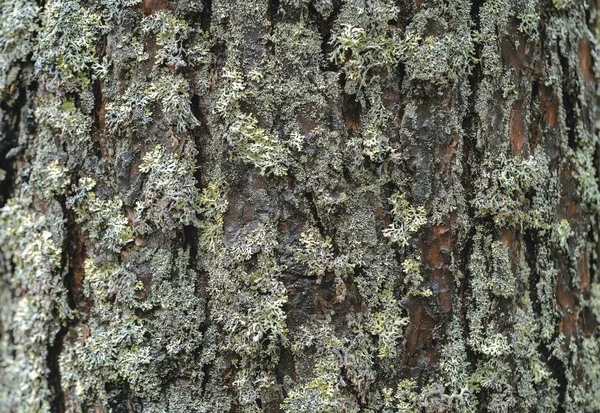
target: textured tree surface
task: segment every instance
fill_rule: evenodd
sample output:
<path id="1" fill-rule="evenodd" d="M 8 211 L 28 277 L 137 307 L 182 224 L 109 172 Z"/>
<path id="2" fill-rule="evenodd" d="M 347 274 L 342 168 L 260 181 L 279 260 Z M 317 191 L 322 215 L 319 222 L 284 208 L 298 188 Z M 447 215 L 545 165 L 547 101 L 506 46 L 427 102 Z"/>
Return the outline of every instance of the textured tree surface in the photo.
<path id="1" fill-rule="evenodd" d="M 334 412 L 600 412 L 600 282 L 597 273 L 600 200 L 598 138 L 599 18 L 595 1 L 569 0 L 89 0 L 0 0 L 0 412 Z"/>

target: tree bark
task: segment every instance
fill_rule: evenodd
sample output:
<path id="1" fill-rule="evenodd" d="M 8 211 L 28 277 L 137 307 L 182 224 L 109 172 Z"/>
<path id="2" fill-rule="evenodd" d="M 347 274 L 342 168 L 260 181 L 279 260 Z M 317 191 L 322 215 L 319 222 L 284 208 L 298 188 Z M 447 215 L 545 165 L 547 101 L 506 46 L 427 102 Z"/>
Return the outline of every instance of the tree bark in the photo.
<path id="1" fill-rule="evenodd" d="M 0 412 L 530 412 L 600 412 L 600 283 L 597 276 L 600 197 L 598 182 L 598 3 L 578 0 L 252 0 L 47 0 L 1 0 L 0 33 Z"/>

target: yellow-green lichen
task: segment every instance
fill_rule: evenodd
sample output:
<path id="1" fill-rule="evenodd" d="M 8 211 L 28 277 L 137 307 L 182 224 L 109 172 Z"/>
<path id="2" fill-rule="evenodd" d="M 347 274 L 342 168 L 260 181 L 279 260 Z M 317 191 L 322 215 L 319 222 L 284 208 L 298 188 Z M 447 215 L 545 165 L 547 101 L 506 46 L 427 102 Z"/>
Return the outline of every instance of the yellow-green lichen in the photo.
<path id="1" fill-rule="evenodd" d="M 76 194 L 70 199 L 70 204 L 76 214 L 76 221 L 81 224 L 84 231 L 94 243 L 98 253 L 105 251 L 119 252 L 121 247 L 133 240 L 133 231 L 127 219 L 122 212 L 123 203 L 119 198 L 115 197 L 111 199 L 101 199 L 95 194 L 94 189 L 97 183 L 91 178 L 81 178 Z"/>
<path id="2" fill-rule="evenodd" d="M 194 159 L 189 157 L 194 152 L 190 146 L 187 157 L 181 157 L 176 153 L 172 153 L 157 144 L 152 150 L 145 154 L 138 170 L 145 175 L 145 183 L 143 191 L 143 195 L 136 205 L 136 231 L 143 233 L 152 232 L 151 225 L 164 231 L 169 231 L 185 225 L 199 225 L 199 221 L 197 216 L 200 211 L 200 195 L 194 175 L 195 165 Z"/>

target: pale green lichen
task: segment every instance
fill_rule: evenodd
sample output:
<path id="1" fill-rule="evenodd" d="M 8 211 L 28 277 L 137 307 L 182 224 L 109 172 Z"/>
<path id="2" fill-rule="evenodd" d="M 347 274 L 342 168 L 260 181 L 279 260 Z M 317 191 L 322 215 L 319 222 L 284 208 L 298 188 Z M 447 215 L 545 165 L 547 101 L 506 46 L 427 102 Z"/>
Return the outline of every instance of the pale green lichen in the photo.
<path id="1" fill-rule="evenodd" d="M 300 234 L 300 242 L 303 247 L 295 252 L 295 259 L 307 266 L 309 275 L 317 277 L 317 283 L 320 283 L 325 275 L 326 271 L 331 269 L 334 257 L 333 253 L 333 249 L 330 238 L 321 236 L 316 229 L 312 227 Z"/>
<path id="2" fill-rule="evenodd" d="M 120 97 L 120 103 L 112 102 L 108 103 L 106 109 L 107 126 L 114 132 L 123 128 L 127 131 L 136 132 L 142 132 L 146 126 L 151 123 L 159 108 L 176 133 L 182 133 L 191 129 L 200 124 L 192 113 L 188 98 L 189 84 L 182 76 L 172 75 L 163 75 L 149 84 L 133 85 Z"/>
<path id="3" fill-rule="evenodd" d="M 0 408 L 6 411 L 49 411 L 52 392 L 48 384 L 49 373 L 47 363 L 48 349 L 60 327 L 60 320 L 64 321 L 72 315 L 67 302 L 67 295 L 61 278 L 62 234 L 62 224 L 53 204 L 50 214 L 42 214 L 29 209 L 30 200 L 21 195 L 9 200 L 0 210 L 0 247 L 3 262 L 11 266 L 10 277 L 2 276 L 0 280 L 2 305 L 0 311 L 0 368 L 4 372 L 0 376 Z"/>
<path id="4" fill-rule="evenodd" d="M 348 148 L 356 147 L 361 153 L 372 161 L 381 163 L 393 157 L 394 150 L 390 145 L 386 130 L 393 118 L 393 113 L 384 107 L 381 97 L 382 93 L 381 88 L 377 85 L 373 85 L 365 92 L 365 96 L 369 102 L 369 108 L 363 117 L 361 125 L 362 127 L 362 133 L 351 139 L 347 144 Z"/>
<path id="5" fill-rule="evenodd" d="M 506 354 L 509 350 L 507 336 L 497 330 L 499 326 L 494 318 L 495 313 L 494 309 L 499 299 L 513 297 L 516 293 L 515 278 L 510 267 L 506 248 L 499 241 L 492 241 L 491 236 L 486 236 L 478 232 L 474 238 L 474 247 L 469 266 L 471 277 L 471 285 L 473 292 L 473 300 L 468 306 L 467 318 L 469 319 L 469 327 L 470 333 L 468 343 L 475 350 L 489 356 Z"/>
<path id="6" fill-rule="evenodd" d="M 69 169 L 64 166 L 61 161 L 55 160 L 48 163 L 44 163 L 40 162 L 32 172 L 32 181 L 42 197 L 48 199 L 56 195 L 57 196 L 65 195 L 67 191 L 70 181 Z"/>
<path id="7" fill-rule="evenodd" d="M 169 12 L 162 10 L 144 18 L 141 23 L 141 32 L 146 35 L 151 33 L 156 35 L 156 43 L 158 49 L 154 57 L 156 66 L 164 65 L 177 67 L 181 67 L 187 65 L 184 59 L 185 53 L 183 43 L 188 37 L 190 33 L 190 29 L 184 20 L 179 19 Z"/>
<path id="8" fill-rule="evenodd" d="M 568 220 L 562 219 L 559 224 L 553 227 L 552 232 L 552 240 L 561 248 L 567 252 L 569 248 L 568 243 L 569 238 L 573 236 L 574 234 L 572 230 Z"/>
<path id="9" fill-rule="evenodd" d="M 330 58 L 335 63 L 342 66 L 348 82 L 347 89 L 351 91 L 356 88 L 362 88 L 369 85 L 369 77 L 373 75 L 373 71 L 383 68 L 393 68 L 399 60 L 399 51 L 396 47 L 400 42 L 396 35 L 386 33 L 386 28 L 382 27 L 379 34 L 372 33 L 368 35 L 366 30 L 361 27 L 354 27 L 348 24 L 342 24 L 339 31 L 333 39 L 335 47 Z M 397 11 L 394 7 L 390 7 L 386 9 L 386 16 L 382 16 L 381 26 L 385 26 L 385 21 L 394 18 Z"/>
<path id="10" fill-rule="evenodd" d="M 100 14 L 89 9 L 77 0 L 58 0 L 48 3 L 41 15 L 41 30 L 37 39 L 34 56 L 36 71 L 47 81 L 47 87 L 59 85 L 66 90 L 80 90 L 86 87 L 90 82 L 89 77 L 92 73 L 93 66 L 99 62 L 95 54 L 96 48 L 96 39 L 105 28 Z"/>
<path id="11" fill-rule="evenodd" d="M 380 359 L 392 359 L 398 356 L 400 352 L 400 343 L 404 333 L 404 328 L 409 324 L 409 318 L 403 316 L 401 307 L 399 301 L 395 298 L 392 290 L 388 288 L 383 291 L 379 296 L 380 300 L 378 311 L 374 311 L 370 316 L 368 320 L 367 328 L 371 334 L 378 337 L 377 344 L 378 349 L 377 354 Z"/>
<path id="12" fill-rule="evenodd" d="M 279 360 L 281 348 L 289 346 L 289 335 L 286 321 L 287 315 L 283 308 L 287 301 L 287 291 L 280 279 L 283 271 L 274 254 L 275 242 L 272 226 L 263 223 L 246 227 L 235 242 L 228 248 L 221 248 L 204 256 L 210 276 L 208 290 L 211 296 L 211 319 L 222 328 L 221 348 L 233 352 L 236 356 L 234 361 L 238 374 L 234 384 L 245 411 L 257 411 L 257 391 L 271 391 L 275 383 L 275 367 Z M 254 263 L 248 270 L 246 264 L 252 258 Z"/>
<path id="13" fill-rule="evenodd" d="M 200 195 L 200 207 L 199 212 L 203 214 L 204 219 L 198 225 L 200 232 L 199 242 L 201 247 L 214 254 L 218 252 L 223 246 L 224 242 L 223 237 L 223 215 L 226 211 L 228 206 L 228 202 L 225 196 L 223 187 L 220 183 L 210 182 L 202 191 Z"/>
<path id="14" fill-rule="evenodd" d="M 35 46 L 35 33 L 39 28 L 37 20 L 40 8 L 36 2 L 27 0 L 8 0 L 1 3 L 0 8 L 0 49 L 2 52 L 0 55 L 0 98 L 3 99 L 11 93 L 10 89 L 11 85 L 15 85 L 20 69 L 15 63 L 25 60 Z"/>
<path id="15" fill-rule="evenodd" d="M 133 240 L 133 231 L 127 219 L 122 212 L 123 203 L 119 198 L 115 197 L 108 199 L 102 199 L 97 196 L 94 191 L 97 183 L 91 178 L 81 178 L 75 195 L 70 199 L 69 204 L 76 214 L 76 221 L 81 224 L 84 231 L 94 243 L 98 253 L 105 251 L 119 252 L 122 247 Z"/>
<path id="16" fill-rule="evenodd" d="M 72 101 L 66 99 L 62 101 L 56 98 L 40 99 L 35 112 L 36 120 L 42 125 L 59 134 L 64 141 L 75 147 L 80 151 L 90 145 L 91 119 L 79 110 Z M 44 129 L 41 133 L 46 133 Z"/>
<path id="17" fill-rule="evenodd" d="M 194 294 L 195 286 L 195 273 L 188 269 L 189 253 L 180 249 L 176 254 L 154 246 L 141 251 L 138 265 L 116 264 L 95 265 L 90 258 L 85 264 L 84 294 L 94 300 L 93 317 L 87 322 L 76 329 L 78 340 L 60 355 L 61 375 L 65 388 L 80 404 L 89 406 L 97 404 L 106 407 L 114 395 L 107 390 L 111 385 L 126 382 L 137 394 L 142 395 L 152 404 L 160 406 L 167 397 L 163 390 L 168 389 L 170 394 L 179 382 L 177 378 L 177 369 L 183 366 L 201 369 L 201 362 L 210 363 L 214 356 L 205 353 L 204 361 L 198 362 L 193 355 L 204 344 L 209 352 L 210 339 L 201 329 L 205 319 L 204 302 Z M 211 402 L 197 390 L 192 390 L 195 400 L 186 403 L 190 409 L 206 409 Z M 156 271 L 152 275 L 152 287 L 149 291 L 140 278 L 139 265 L 149 265 Z M 199 381 L 202 377 L 185 377 L 184 383 L 190 380 L 200 388 Z M 159 362 L 154 356 L 158 351 L 164 356 Z M 139 317 L 140 311 L 147 314 L 151 313 L 153 317 Z M 223 403 L 223 395 L 214 395 Z"/>
<path id="18" fill-rule="evenodd" d="M 407 295 L 409 296 L 419 296 L 428 297 L 433 294 L 431 290 L 421 286 L 424 280 L 420 270 L 421 262 L 420 257 L 415 258 L 408 258 L 402 262 L 402 268 L 404 275 L 403 283 L 409 287 Z"/>
<path id="19" fill-rule="evenodd" d="M 520 228 L 534 228 L 542 230 L 548 230 L 552 221 L 553 205 L 546 199 L 556 191 L 552 187 L 548 188 L 548 182 L 552 182 L 547 160 L 544 154 L 538 151 L 535 155 L 527 157 L 500 157 L 494 160 L 486 159 L 484 166 L 485 171 L 492 165 L 497 166 L 489 172 L 484 172 L 476 182 L 477 195 L 471 202 L 476 209 L 475 217 L 491 217 L 496 225 L 501 227 Z M 529 195 L 533 192 L 533 196 Z"/>
<path id="20" fill-rule="evenodd" d="M 326 326 L 312 330 L 305 329 L 292 346 L 294 353 L 298 355 L 307 350 L 316 351 L 316 361 L 313 368 L 313 377 L 295 386 L 285 399 L 282 408 L 287 413 L 306 413 L 315 411 L 332 413 L 341 411 L 348 412 L 359 412 L 360 408 L 354 397 L 348 392 L 347 385 L 339 374 L 345 364 L 348 369 L 349 381 L 348 385 L 362 384 L 362 388 L 359 387 L 359 392 L 365 391 L 369 380 L 374 379 L 368 371 L 373 362 L 368 355 L 369 344 L 364 341 L 366 337 L 357 336 L 355 343 L 349 343 L 345 340 L 336 336 L 330 328 Z"/>
<path id="21" fill-rule="evenodd" d="M 0 44 L 6 52 L 3 107 L 13 108 L 20 93 L 43 96 L 21 110 L 19 123 L 7 109 L 1 122 L 18 135 L 18 148 L 10 148 L 17 189 L 31 191 L 6 203 L 0 237 L 9 275 L 0 277 L 0 339 L 0 380 L 0 410 L 49 410 L 47 349 L 69 310 L 53 298 L 63 297 L 59 261 L 72 265 L 71 251 L 61 251 L 63 220 L 76 229 L 59 204 L 71 200 L 86 249 L 82 299 L 75 294 L 80 317 L 61 338 L 60 373 L 66 411 L 114 410 L 126 403 L 143 411 L 254 412 L 282 409 L 288 412 L 515 411 L 598 410 L 598 341 L 586 321 L 579 321 L 577 336 L 565 337 L 557 328 L 573 309 L 557 305 L 557 282 L 575 296 L 582 320 L 588 305 L 599 320 L 598 292 L 593 277 L 589 301 L 573 264 L 589 254 L 590 273 L 597 258 L 584 240 L 588 213 L 599 209 L 595 162 L 597 138 L 585 120 L 592 103 L 575 49 L 586 32 L 584 9 L 568 0 L 542 16 L 539 2 L 513 4 L 492 0 L 475 7 L 467 1 L 409 6 L 390 1 L 282 0 L 275 9 L 267 0 L 212 2 L 210 12 L 202 4 L 184 1 L 160 11 L 161 3 L 132 0 L 104 0 L 95 5 L 63 0 L 46 4 L 41 21 L 34 3 L 3 2 Z M 559 108 L 558 128 L 540 121 L 540 139 L 525 127 L 528 143 L 520 156 L 508 155 L 511 108 L 521 104 L 524 125 L 534 125 L 537 119 L 535 82 L 560 99 L 576 97 L 572 115 Z M 582 208 L 567 222 L 558 203 L 571 198 L 571 179 L 576 182 Z M 433 277 L 426 248 L 432 234 L 439 238 L 442 265 Z M 30 79 L 26 59 L 36 49 L 38 86 L 20 87 Z M 451 279 L 452 314 L 443 306 L 440 280 Z M 390 198 L 392 225 L 383 209 L 391 188 L 409 188 L 411 192 Z M 534 42 L 541 27 L 557 47 L 538 49 Z M 68 184 L 83 175 L 99 182 L 92 191 Z M 133 245 L 128 217 L 139 233 Z M 229 163 L 236 158 L 256 170 Z M 574 118 L 574 128 L 567 130 L 567 117 Z M 310 206 L 301 195 L 311 193 Z"/>
<path id="22" fill-rule="evenodd" d="M 242 113 L 238 113 L 234 121 L 229 127 L 227 133 L 227 139 L 229 143 L 234 149 L 237 156 L 243 161 L 251 164 L 260 169 L 261 173 L 265 175 L 283 176 L 287 174 L 287 159 L 289 155 L 288 149 L 281 143 L 277 137 L 260 127 L 257 120 L 251 115 L 247 115 Z"/>
<path id="23" fill-rule="evenodd" d="M 169 231 L 185 225 L 199 225 L 199 221 L 197 216 L 200 212 L 200 195 L 194 175 L 195 166 L 194 159 L 189 157 L 193 154 L 193 148 L 188 146 L 187 156 L 182 157 L 175 153 L 169 152 L 160 145 L 156 145 L 152 150 L 145 154 L 139 168 L 140 172 L 144 174 L 146 178 L 142 196 L 136 205 L 136 231 L 143 233 L 152 232 L 151 225 L 164 231 Z"/>
<path id="24" fill-rule="evenodd" d="M 401 247 L 407 247 L 411 236 L 418 231 L 421 227 L 427 223 L 426 213 L 424 207 L 420 206 L 415 208 L 406 200 L 403 194 L 397 192 L 390 197 L 389 201 L 391 205 L 391 214 L 393 218 L 393 222 L 386 227 L 383 231 L 383 235 L 393 243 Z"/>

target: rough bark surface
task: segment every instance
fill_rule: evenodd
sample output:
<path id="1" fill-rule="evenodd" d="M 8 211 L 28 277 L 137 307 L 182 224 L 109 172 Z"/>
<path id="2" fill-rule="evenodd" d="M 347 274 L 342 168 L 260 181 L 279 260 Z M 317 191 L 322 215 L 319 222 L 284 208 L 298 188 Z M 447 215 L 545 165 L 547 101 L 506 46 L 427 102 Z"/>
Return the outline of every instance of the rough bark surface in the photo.
<path id="1" fill-rule="evenodd" d="M 597 276 L 600 194 L 598 184 L 598 4 L 576 0 L 202 0 L 0 0 L 0 412 L 480 412 L 600 412 L 600 281 Z"/>

